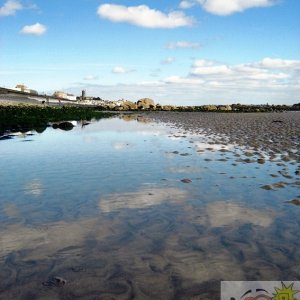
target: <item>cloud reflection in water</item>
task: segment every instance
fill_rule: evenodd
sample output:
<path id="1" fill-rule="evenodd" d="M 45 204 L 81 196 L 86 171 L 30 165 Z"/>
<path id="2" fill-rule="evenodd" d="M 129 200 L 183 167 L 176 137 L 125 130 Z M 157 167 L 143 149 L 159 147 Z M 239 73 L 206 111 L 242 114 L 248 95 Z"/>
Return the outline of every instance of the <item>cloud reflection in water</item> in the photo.
<path id="1" fill-rule="evenodd" d="M 135 192 L 119 193 L 111 194 L 103 198 L 99 202 L 99 207 L 101 211 L 107 213 L 127 208 L 132 209 L 144 208 L 152 206 L 161 204 L 166 201 L 174 203 L 178 203 L 184 201 L 188 195 L 187 191 L 176 188 L 143 188 Z"/>
<path id="2" fill-rule="evenodd" d="M 207 204 L 200 218 L 197 219 L 197 223 L 212 227 L 222 227 L 227 226 L 247 224 L 251 224 L 263 227 L 268 227 L 272 224 L 275 217 L 275 213 L 273 211 L 265 209 L 261 210 L 248 207 L 247 206 L 231 202 L 222 201 L 218 201 Z"/>

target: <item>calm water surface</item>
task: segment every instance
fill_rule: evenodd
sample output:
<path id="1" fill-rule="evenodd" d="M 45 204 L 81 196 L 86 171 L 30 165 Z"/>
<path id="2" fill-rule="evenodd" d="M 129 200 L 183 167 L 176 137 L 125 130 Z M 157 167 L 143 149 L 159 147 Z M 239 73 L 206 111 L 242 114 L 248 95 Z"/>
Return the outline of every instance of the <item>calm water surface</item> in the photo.
<path id="1" fill-rule="evenodd" d="M 280 177 L 281 163 L 245 163 L 238 159 L 243 150 L 234 145 L 220 145 L 210 144 L 210 137 L 184 133 L 172 127 L 152 122 L 146 117 L 132 117 L 105 119 L 83 127 L 78 123 L 71 132 L 49 128 L 41 134 L 17 136 L 0 142 L 0 299 L 219 299 L 220 280 L 300 280 L 300 207 L 286 202 L 300 196 L 299 177 Z M 297 164 L 290 162 L 285 166 L 293 175 Z M 275 183 L 274 190 L 267 190 L 260 187 Z"/>

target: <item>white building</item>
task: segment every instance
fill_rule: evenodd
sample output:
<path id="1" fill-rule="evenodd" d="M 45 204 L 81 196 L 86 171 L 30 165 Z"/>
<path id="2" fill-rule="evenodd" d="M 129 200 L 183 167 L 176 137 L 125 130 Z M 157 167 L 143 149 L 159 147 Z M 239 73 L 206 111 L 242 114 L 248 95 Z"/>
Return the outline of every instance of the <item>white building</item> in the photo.
<path id="1" fill-rule="evenodd" d="M 36 90 L 30 89 L 26 86 L 23 84 L 17 84 L 15 88 L 12 88 L 12 90 L 18 91 L 31 94 L 37 95 L 39 93 Z"/>
<path id="2" fill-rule="evenodd" d="M 64 91 L 55 91 L 53 95 L 55 97 L 61 99 L 65 99 L 73 101 L 76 101 L 77 100 L 75 95 L 63 92 Z"/>

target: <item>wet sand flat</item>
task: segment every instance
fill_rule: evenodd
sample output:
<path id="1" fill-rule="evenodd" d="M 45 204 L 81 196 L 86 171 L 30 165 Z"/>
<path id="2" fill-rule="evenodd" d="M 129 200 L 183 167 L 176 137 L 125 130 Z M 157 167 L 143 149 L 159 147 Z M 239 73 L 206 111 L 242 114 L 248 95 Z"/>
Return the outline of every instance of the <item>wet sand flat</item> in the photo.
<path id="1" fill-rule="evenodd" d="M 262 113 L 212 113 L 190 112 L 159 112 L 161 113 L 151 114 L 153 118 L 165 123 L 170 123 L 179 128 L 186 131 L 192 132 L 196 134 L 215 135 L 211 140 L 212 143 L 225 143 L 227 142 L 244 146 L 251 147 L 256 150 L 261 150 L 268 151 L 271 156 L 278 154 L 282 155 L 287 154 L 299 160 L 300 138 L 300 112 Z"/>

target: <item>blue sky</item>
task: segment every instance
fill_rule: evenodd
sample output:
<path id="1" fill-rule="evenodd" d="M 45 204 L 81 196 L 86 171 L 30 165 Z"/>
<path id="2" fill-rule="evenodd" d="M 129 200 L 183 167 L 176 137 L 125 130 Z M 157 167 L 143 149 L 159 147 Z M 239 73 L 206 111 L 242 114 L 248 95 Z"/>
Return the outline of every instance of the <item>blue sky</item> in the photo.
<path id="1" fill-rule="evenodd" d="M 124 1 L 116 0 L 112 2 L 95 0 L 0 0 L 0 86 L 12 87 L 21 82 L 40 92 L 52 93 L 56 90 L 65 90 L 79 95 L 82 89 L 86 89 L 88 95 L 99 96 L 104 99 L 117 100 L 122 98 L 134 101 L 144 97 L 149 97 L 162 104 L 191 105 L 237 103 L 274 103 L 291 104 L 300 102 L 300 0 L 207 0 L 161 1 L 138 0 Z"/>

